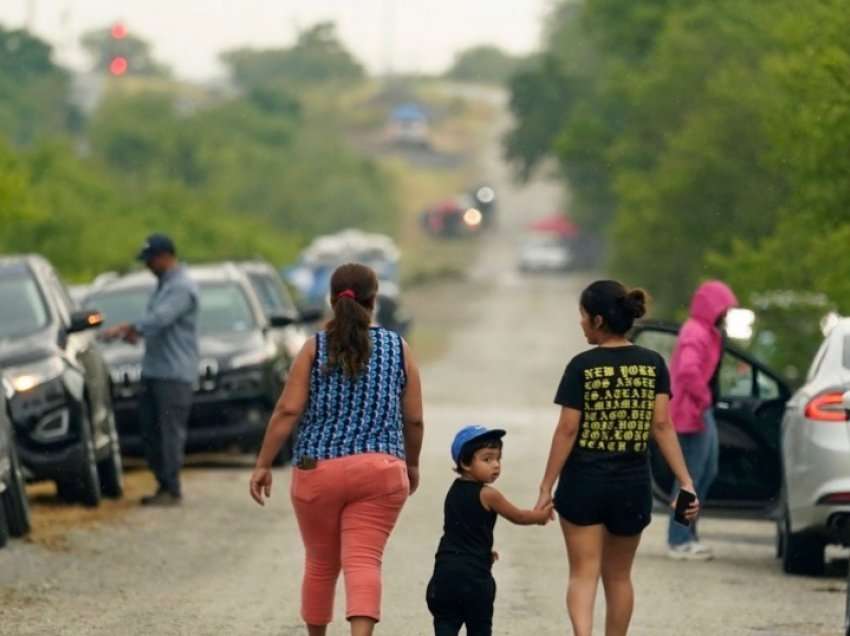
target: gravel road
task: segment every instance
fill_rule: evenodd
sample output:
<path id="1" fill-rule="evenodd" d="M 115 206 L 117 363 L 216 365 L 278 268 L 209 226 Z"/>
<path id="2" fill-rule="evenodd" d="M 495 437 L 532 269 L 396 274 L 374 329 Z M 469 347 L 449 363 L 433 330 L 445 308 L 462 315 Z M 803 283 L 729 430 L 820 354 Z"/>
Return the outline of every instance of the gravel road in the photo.
<path id="1" fill-rule="evenodd" d="M 289 469 L 277 470 L 271 504 L 260 510 L 246 495 L 251 458 L 238 456 L 198 462 L 186 471 L 186 503 L 181 509 L 151 510 L 127 506 L 109 522 L 87 525 L 66 534 L 57 546 L 17 541 L 0 553 L 0 634 L 13 636 L 94 635 L 284 635 L 304 633 L 297 614 L 303 553 L 288 498 Z M 537 215 L 545 215 L 558 207 L 558 190 L 541 181 L 522 188 L 512 185 L 499 158 L 496 129 L 482 159 L 500 194 L 500 226 L 485 242 L 468 279 L 420 291 L 413 301 L 420 323 L 432 316 L 458 316 L 445 335 L 449 343 L 441 357 L 423 365 L 427 429 L 422 461 L 422 487 L 406 506 L 385 558 L 385 617 L 377 633 L 408 636 L 430 634 L 429 616 L 423 598 L 440 529 L 442 498 L 452 478 L 447 446 L 456 428 L 475 422 L 508 429 L 500 488 L 519 504 L 532 505 L 557 413 L 550 401 L 566 359 L 584 347 L 577 321 L 577 295 L 586 280 L 580 276 L 523 278 L 515 273 L 515 244 L 521 224 Z M 686 564 L 667 561 L 664 552 L 665 519 L 658 517 L 646 532 L 636 565 L 637 605 L 632 632 L 635 636 L 822 636 L 839 634 L 845 586 L 841 578 L 814 579 L 783 576 L 773 554 L 773 524 L 706 518 L 702 527 L 705 541 L 714 547 L 718 558 L 711 563 Z M 558 526 L 519 528 L 500 520 L 496 532 L 498 594 L 494 633 L 552 635 L 569 633 L 563 602 L 568 567 Z M 339 619 L 329 633 L 348 633 Z M 598 633 L 604 616 L 600 601 Z"/>

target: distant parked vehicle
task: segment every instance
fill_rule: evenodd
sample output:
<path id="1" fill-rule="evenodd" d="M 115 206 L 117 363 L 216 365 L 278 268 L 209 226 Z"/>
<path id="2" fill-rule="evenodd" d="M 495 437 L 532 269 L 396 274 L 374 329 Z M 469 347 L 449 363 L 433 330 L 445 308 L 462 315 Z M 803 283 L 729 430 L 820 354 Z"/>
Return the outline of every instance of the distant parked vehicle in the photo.
<path id="1" fill-rule="evenodd" d="M 778 552 L 786 572 L 794 574 L 820 574 L 824 569 L 824 549 L 829 543 L 850 546 L 850 416 L 850 319 L 841 319 L 828 333 L 814 358 L 804 383 L 788 402 L 782 426 L 783 476 L 784 480 L 782 514 L 778 524 Z"/>
<path id="2" fill-rule="evenodd" d="M 484 215 L 478 207 L 475 199 L 466 193 L 443 200 L 421 212 L 420 219 L 423 228 L 431 235 L 444 238 L 455 238 L 479 235 L 484 226 Z"/>
<path id="3" fill-rule="evenodd" d="M 189 422 L 187 448 L 189 452 L 221 449 L 235 444 L 245 449 L 252 448 L 260 441 L 270 414 L 280 394 L 301 338 L 294 335 L 290 345 L 280 335 L 281 330 L 297 330 L 304 317 L 290 313 L 267 312 L 246 270 L 260 271 L 257 265 L 222 263 L 189 267 L 189 274 L 198 283 L 200 291 L 199 325 L 201 362 Z M 141 377 L 142 346 L 116 342 L 104 346 L 113 381 L 115 407 L 122 446 L 127 453 L 138 454 L 143 450 L 137 412 L 139 395 L 143 388 Z M 106 324 L 136 321 L 141 317 L 155 285 L 155 278 L 147 272 L 138 272 L 123 277 L 101 286 L 86 299 L 86 305 L 102 307 Z"/>
<path id="4" fill-rule="evenodd" d="M 520 271 L 528 273 L 558 272 L 567 271 L 573 262 L 573 255 L 569 245 L 566 241 L 554 236 L 543 235 L 526 238 L 520 245 L 518 264 Z"/>
<path id="5" fill-rule="evenodd" d="M 44 258 L 31 256 L 0 257 L 0 360 L 19 457 L 28 478 L 55 480 L 60 497 L 93 506 L 98 504 L 102 495 L 119 498 L 123 492 L 121 456 L 111 399 L 109 371 L 92 332 L 103 320 L 95 309 L 79 311 L 54 270 Z"/>
<path id="6" fill-rule="evenodd" d="M 392 110 L 386 125 L 385 135 L 388 143 L 399 146 L 411 146 L 426 149 L 430 147 L 430 128 L 428 115 L 422 107 L 414 103 L 405 103 L 397 106 Z"/>
<path id="7" fill-rule="evenodd" d="M 30 529 L 30 517 L 29 504 L 25 486 L 23 471 L 18 456 L 11 421 L 8 415 L 6 399 L 12 392 L 12 387 L 0 376 L 4 389 L 0 396 L 0 548 L 5 545 L 9 536 L 20 537 L 28 533 Z"/>

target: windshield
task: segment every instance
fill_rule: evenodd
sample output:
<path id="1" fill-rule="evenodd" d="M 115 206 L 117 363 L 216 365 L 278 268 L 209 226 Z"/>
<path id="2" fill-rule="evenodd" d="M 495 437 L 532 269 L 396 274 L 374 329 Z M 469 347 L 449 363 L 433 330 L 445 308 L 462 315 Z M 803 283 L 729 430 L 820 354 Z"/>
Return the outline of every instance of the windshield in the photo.
<path id="1" fill-rule="evenodd" d="M 87 309 L 94 309 L 102 313 L 104 320 L 104 327 L 109 327 L 117 324 L 136 321 L 144 315 L 146 305 L 154 288 L 144 288 L 125 289 L 101 293 L 86 299 L 83 306 Z"/>
<path id="2" fill-rule="evenodd" d="M 236 284 L 228 283 L 224 284 L 204 284 L 200 285 L 201 301 L 199 328 L 202 333 L 213 333 L 240 332 L 249 330 L 255 327 L 256 322 L 247 299 L 242 289 Z"/>
<path id="3" fill-rule="evenodd" d="M 256 323 L 246 297 L 239 286 L 235 284 L 205 284 L 200 286 L 199 332 L 204 333 L 215 333 L 250 330 Z M 125 322 L 133 322 L 144 316 L 147 303 L 153 289 L 143 288 L 119 290 L 97 294 L 88 298 L 85 303 L 86 308 L 95 309 L 103 314 L 105 327 Z"/>
<path id="4" fill-rule="evenodd" d="M 268 276 L 253 273 L 248 275 L 252 286 L 261 303 L 266 314 L 270 316 L 276 314 L 284 314 L 293 313 L 295 309 L 281 283 Z"/>
<path id="5" fill-rule="evenodd" d="M 44 299 L 35 280 L 27 268 L 20 268 L 0 269 L 0 337 L 6 338 L 24 336 L 38 331 L 47 325 L 49 316 Z"/>

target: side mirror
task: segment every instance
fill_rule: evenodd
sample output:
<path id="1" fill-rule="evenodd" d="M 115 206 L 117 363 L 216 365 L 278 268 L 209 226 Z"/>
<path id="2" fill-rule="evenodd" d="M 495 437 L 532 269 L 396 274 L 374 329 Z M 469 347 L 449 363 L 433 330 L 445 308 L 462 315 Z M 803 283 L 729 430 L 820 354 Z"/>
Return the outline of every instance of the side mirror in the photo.
<path id="1" fill-rule="evenodd" d="M 273 328 L 282 328 L 293 324 L 298 321 L 290 315 L 286 314 L 273 314 L 269 316 L 269 326 Z"/>
<path id="2" fill-rule="evenodd" d="M 100 312 L 93 310 L 80 310 L 72 313 L 70 317 L 70 324 L 67 330 L 68 333 L 76 333 L 99 327 L 103 324 L 103 316 Z"/>
<path id="3" fill-rule="evenodd" d="M 847 392 L 843 393 L 842 400 L 843 407 L 848 420 L 850 420 L 850 391 L 845 391 Z"/>
<path id="4" fill-rule="evenodd" d="M 300 313 L 298 323 L 312 323 L 321 320 L 324 315 L 324 310 L 317 308 L 311 308 L 307 309 L 303 309 Z"/>

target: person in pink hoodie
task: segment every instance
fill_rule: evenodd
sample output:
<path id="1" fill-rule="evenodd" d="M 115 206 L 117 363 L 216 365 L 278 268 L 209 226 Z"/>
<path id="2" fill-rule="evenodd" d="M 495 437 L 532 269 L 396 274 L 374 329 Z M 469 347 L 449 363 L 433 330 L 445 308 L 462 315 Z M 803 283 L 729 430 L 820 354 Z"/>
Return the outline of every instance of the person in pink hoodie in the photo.
<path id="1" fill-rule="evenodd" d="M 716 280 L 703 283 L 694 294 L 690 308 L 690 316 L 680 330 L 670 363 L 671 387 L 672 392 L 670 412 L 689 471 L 694 481 L 698 498 L 704 502 L 718 471 L 719 446 L 716 422 L 714 416 L 712 382 L 722 355 L 724 322 L 727 312 L 739 304 L 733 292 L 725 283 Z M 668 553 L 671 558 L 705 560 L 711 559 L 713 555 L 709 548 L 699 543 L 695 523 L 687 527 L 675 522 L 671 513 L 668 534 Z M 673 493 L 678 492 L 678 484 L 674 484 Z"/>

